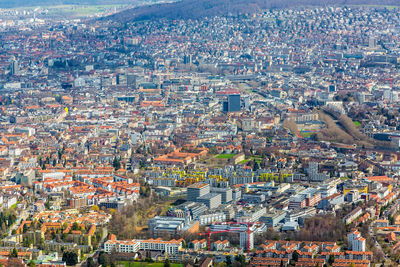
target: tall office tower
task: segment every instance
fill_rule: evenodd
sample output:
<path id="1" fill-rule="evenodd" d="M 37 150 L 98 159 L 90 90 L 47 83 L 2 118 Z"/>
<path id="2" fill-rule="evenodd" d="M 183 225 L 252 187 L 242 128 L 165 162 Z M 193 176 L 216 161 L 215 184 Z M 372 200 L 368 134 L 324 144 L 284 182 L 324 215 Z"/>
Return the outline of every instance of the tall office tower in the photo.
<path id="1" fill-rule="evenodd" d="M 237 112 L 241 110 L 241 98 L 239 94 L 234 94 L 236 95 L 229 95 L 228 97 L 228 101 L 224 102 L 223 103 L 223 112 Z"/>
<path id="2" fill-rule="evenodd" d="M 13 59 L 10 64 L 10 71 L 12 75 L 18 75 L 19 73 L 19 65 L 17 60 Z"/>
<path id="3" fill-rule="evenodd" d="M 371 36 L 369 38 L 369 48 L 375 48 L 377 44 L 377 41 L 375 37 Z"/>
<path id="4" fill-rule="evenodd" d="M 196 183 L 194 184 L 193 184 L 188 187 L 187 188 L 187 201 L 193 201 L 193 202 L 197 201 L 198 198 L 210 193 L 210 187 L 208 184 L 202 183 Z"/>
<path id="5" fill-rule="evenodd" d="M 229 95 L 228 100 L 228 106 L 229 112 L 236 112 L 241 110 L 241 99 L 240 95 Z"/>
<path id="6" fill-rule="evenodd" d="M 250 250 L 254 248 L 254 234 L 255 233 L 251 232 L 249 234 L 246 232 L 240 232 L 240 247 L 244 249 L 245 252 L 248 248 Z M 249 238 L 249 242 L 248 240 Z M 248 246 L 249 244 L 249 248 Z"/>
<path id="7" fill-rule="evenodd" d="M 126 76 L 126 82 L 128 87 L 132 88 L 136 87 L 137 76 L 135 74 L 131 73 L 127 73 Z"/>
<path id="8" fill-rule="evenodd" d="M 309 162 L 308 170 L 308 174 L 311 174 L 318 173 L 319 167 L 319 163 L 317 162 Z"/>
<path id="9" fill-rule="evenodd" d="M 243 104 L 243 108 L 246 110 L 250 110 L 250 98 L 249 96 L 245 96 L 243 99 L 243 103 L 241 104 Z"/>
<path id="10" fill-rule="evenodd" d="M 186 54 L 184 57 L 184 64 L 192 64 L 192 55 L 190 54 Z"/>

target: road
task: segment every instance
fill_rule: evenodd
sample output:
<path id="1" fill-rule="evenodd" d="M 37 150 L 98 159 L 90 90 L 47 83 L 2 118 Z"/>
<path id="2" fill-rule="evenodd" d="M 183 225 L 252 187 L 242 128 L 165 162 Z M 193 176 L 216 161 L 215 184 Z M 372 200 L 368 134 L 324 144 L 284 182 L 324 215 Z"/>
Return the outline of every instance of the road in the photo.
<path id="1" fill-rule="evenodd" d="M 382 247 L 376 239 L 376 235 L 377 236 L 373 231 L 373 223 L 371 223 L 369 227 L 369 233 L 371 237 L 375 240 L 375 244 L 376 248 L 382 252 L 382 255 L 384 255 L 385 262 L 390 262 L 390 260 L 385 253 Z M 378 216 L 376 219 L 380 219 Z M 375 266 L 379 266 L 378 264 Z"/>
<path id="2" fill-rule="evenodd" d="M 12 231 L 17 229 L 22 221 L 27 219 L 29 215 L 28 211 L 29 209 L 29 207 L 28 207 L 19 214 L 17 219 L 9 229 L 8 234 L 9 237 L 12 233 Z"/>
<path id="3" fill-rule="evenodd" d="M 86 254 L 86 259 L 80 263 L 76 265 L 76 266 L 80 267 L 85 266 L 87 258 L 94 257 L 94 256 L 102 251 L 102 247 L 104 247 L 104 240 L 107 238 L 108 232 L 107 226 L 103 228 L 103 233 L 102 238 L 99 243 L 99 245 L 96 251 L 94 251 L 91 253 L 87 255 Z"/>

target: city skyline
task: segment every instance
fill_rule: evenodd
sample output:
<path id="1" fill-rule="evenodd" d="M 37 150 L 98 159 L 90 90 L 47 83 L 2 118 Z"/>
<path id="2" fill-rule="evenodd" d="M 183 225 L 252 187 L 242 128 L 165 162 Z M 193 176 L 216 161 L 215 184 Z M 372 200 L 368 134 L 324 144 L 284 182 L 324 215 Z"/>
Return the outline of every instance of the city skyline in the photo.
<path id="1" fill-rule="evenodd" d="M 196 266 L 398 266 L 400 259 L 400 214 L 398 201 L 400 170 L 400 26 L 400 8 L 389 1 L 383 5 L 362 5 L 363 1 L 331 5 L 329 1 L 279 2 L 251 0 L 213 1 L 184 1 L 174 3 L 161 1 L 66 3 L 37 7 L 24 6 L 0 8 L 0 266 L 172 266 L 177 267 Z"/>

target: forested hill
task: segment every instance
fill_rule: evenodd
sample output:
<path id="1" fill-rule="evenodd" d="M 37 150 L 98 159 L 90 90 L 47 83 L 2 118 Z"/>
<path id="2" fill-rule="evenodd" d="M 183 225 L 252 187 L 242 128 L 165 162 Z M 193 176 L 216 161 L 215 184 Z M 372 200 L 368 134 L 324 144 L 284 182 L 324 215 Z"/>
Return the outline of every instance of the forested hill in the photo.
<path id="1" fill-rule="evenodd" d="M 256 11 L 265 9 L 284 8 L 300 6 L 315 6 L 338 5 L 342 6 L 347 5 L 369 5 L 392 6 L 400 6 L 400 0 L 183 0 L 178 2 L 152 5 L 129 9 L 109 17 L 115 21 L 125 22 L 152 19 L 160 18 L 175 19 L 184 18 L 184 19 L 204 17 L 205 16 L 211 16 L 244 13 L 252 13 Z"/>
<path id="2" fill-rule="evenodd" d="M 146 0 L 0 0 L 0 8 L 12 8 L 21 7 L 42 6 L 46 6 L 69 5 L 105 5 L 126 4 L 130 4 L 135 5 L 138 3 L 142 3 Z M 147 0 L 147 3 L 151 4 L 159 0 Z"/>

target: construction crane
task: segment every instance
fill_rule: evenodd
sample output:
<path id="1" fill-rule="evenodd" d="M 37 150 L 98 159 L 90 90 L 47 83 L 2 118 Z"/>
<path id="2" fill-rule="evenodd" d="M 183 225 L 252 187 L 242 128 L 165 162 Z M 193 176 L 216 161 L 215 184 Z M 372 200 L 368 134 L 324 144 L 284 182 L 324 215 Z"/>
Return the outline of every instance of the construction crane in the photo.
<path id="1" fill-rule="evenodd" d="M 204 233 L 198 233 L 199 236 L 207 236 L 208 245 L 208 249 L 210 252 L 211 248 L 211 234 L 221 233 L 230 232 L 240 232 L 238 233 L 246 232 L 247 236 L 247 253 L 251 252 L 250 251 L 250 236 L 253 231 L 249 228 L 254 224 L 250 222 L 245 223 L 229 222 L 224 222 L 222 225 L 226 224 L 227 225 L 233 224 L 238 225 L 247 225 L 247 230 L 244 231 L 240 229 L 228 229 L 213 231 L 211 231 L 211 227 L 208 227 L 208 231 Z"/>
<path id="2" fill-rule="evenodd" d="M 242 223 L 234 222 L 230 221 L 232 222 L 225 222 L 221 224 L 236 225 L 247 225 L 247 231 L 246 229 L 247 239 L 247 253 L 251 252 L 250 251 L 250 236 L 253 231 L 251 230 L 251 226 L 255 224 L 255 223 L 249 221 L 247 222 Z M 239 230 L 234 230 L 237 231 Z"/>
<path id="3" fill-rule="evenodd" d="M 199 236 L 207 236 L 208 246 L 208 251 L 212 250 L 211 249 L 211 234 L 221 233 L 228 232 L 236 232 L 236 230 L 229 230 L 231 229 L 216 231 L 210 231 L 210 227 L 208 227 L 208 232 L 204 233 L 198 233 Z"/>

